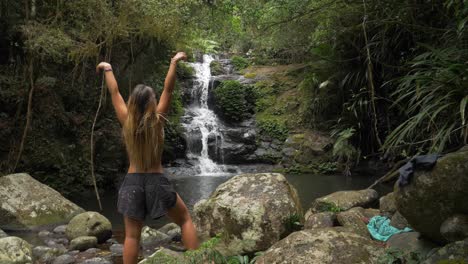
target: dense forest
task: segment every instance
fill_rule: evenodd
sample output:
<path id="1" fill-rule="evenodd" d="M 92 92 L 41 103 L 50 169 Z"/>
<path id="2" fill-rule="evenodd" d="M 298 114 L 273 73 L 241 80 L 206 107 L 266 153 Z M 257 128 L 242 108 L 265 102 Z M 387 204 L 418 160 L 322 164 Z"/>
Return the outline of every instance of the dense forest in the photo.
<path id="1" fill-rule="evenodd" d="M 176 50 L 185 50 L 193 61 L 202 54 L 230 54 L 238 70 L 259 65 L 300 64 L 299 70 L 292 72 L 298 83 L 280 83 L 274 89 L 282 89 L 281 85 L 297 87 L 294 122 L 280 116 L 288 107 L 276 103 L 275 93 L 257 95 L 252 107 L 241 96 L 225 93 L 226 102 L 241 100 L 233 105 L 237 112 L 262 112 L 263 119 L 258 124 L 265 131 L 284 140 L 284 135 L 298 126 L 326 131 L 334 138 L 333 154 L 336 160 L 352 165 L 365 158 L 393 161 L 423 153 L 447 153 L 467 143 L 468 131 L 466 111 L 468 101 L 467 76 L 468 71 L 466 22 L 468 18 L 468 5 L 464 0 L 352 1 L 328 0 L 306 1 L 293 0 L 251 1 L 239 0 L 113 1 L 41 1 L 2 1 L 0 13 L 0 104 L 1 170 L 3 174 L 18 171 L 34 171 L 35 177 L 54 186 L 80 186 L 89 182 L 90 164 L 94 158 L 99 185 L 107 185 L 103 174 L 125 170 L 126 163 L 118 125 L 100 78 L 95 73 L 95 65 L 101 60 L 110 61 L 114 66 L 124 98 L 135 84 L 143 82 L 160 91 L 170 57 Z M 166 129 L 166 163 L 184 155 L 184 144 L 178 120 L 183 112 L 180 91 L 173 102 L 170 125 Z M 194 71 L 187 67 L 179 67 L 179 84 Z"/>

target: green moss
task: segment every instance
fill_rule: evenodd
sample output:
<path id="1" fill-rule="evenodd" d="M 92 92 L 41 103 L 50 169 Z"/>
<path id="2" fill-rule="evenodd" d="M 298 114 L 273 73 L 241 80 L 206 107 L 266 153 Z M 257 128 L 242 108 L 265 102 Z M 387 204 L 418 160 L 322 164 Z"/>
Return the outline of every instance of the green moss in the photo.
<path id="1" fill-rule="evenodd" d="M 224 70 L 222 66 L 219 61 L 215 60 L 213 60 L 210 64 L 211 75 L 216 76 L 216 75 L 220 75 L 224 74 Z"/>
<path id="2" fill-rule="evenodd" d="M 251 87 L 242 85 L 237 81 L 233 81 L 229 80 L 221 83 L 214 91 L 215 102 L 215 106 L 220 114 L 226 121 L 231 122 L 238 122 L 243 120 L 249 117 L 253 114 L 254 110 L 254 104 L 255 96 Z"/>
<path id="3" fill-rule="evenodd" d="M 244 77 L 248 79 L 253 79 L 258 75 L 255 73 L 249 73 L 251 72 L 244 74 Z"/>
<path id="4" fill-rule="evenodd" d="M 321 202 L 317 207 L 317 210 L 320 212 L 333 212 L 337 213 L 343 211 L 343 209 L 336 205 L 332 203 Z"/>
<path id="5" fill-rule="evenodd" d="M 182 62 L 179 62 L 177 68 L 177 77 L 181 79 L 189 79 L 193 77 L 195 73 L 194 69 L 186 63 Z"/>
<path id="6" fill-rule="evenodd" d="M 248 67 L 250 63 L 249 63 L 248 59 L 245 58 L 240 56 L 233 56 L 231 59 L 231 61 L 235 69 L 235 70 L 239 71 L 244 69 Z"/>
<path id="7" fill-rule="evenodd" d="M 279 141 L 284 142 L 288 136 L 289 129 L 285 126 L 285 121 L 280 118 L 277 118 L 269 116 L 257 116 L 257 128 L 258 126 L 260 132 L 263 136 L 267 136 L 276 139 L 281 140 Z"/>

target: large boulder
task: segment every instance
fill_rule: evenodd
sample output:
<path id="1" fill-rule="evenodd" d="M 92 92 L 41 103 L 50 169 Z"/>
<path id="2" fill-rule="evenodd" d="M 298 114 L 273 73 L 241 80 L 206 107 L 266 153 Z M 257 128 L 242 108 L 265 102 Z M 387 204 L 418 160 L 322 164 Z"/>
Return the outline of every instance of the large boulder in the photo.
<path id="1" fill-rule="evenodd" d="M 296 190 L 290 185 L 282 174 L 274 173 L 260 173 L 258 174 L 247 174 L 237 175 L 219 186 L 208 199 L 199 202 L 195 205 L 193 215 L 196 226 L 202 239 L 206 239 L 221 233 L 223 238 L 219 248 L 225 254 L 234 255 L 259 251 L 267 249 L 288 232 L 287 223 L 298 216 L 302 216 L 302 210 Z"/>
<path id="2" fill-rule="evenodd" d="M 288 137 L 285 141 L 285 146 L 288 151 L 283 153 L 282 162 L 286 164 L 291 164 L 295 163 L 304 164 L 310 164 L 318 161 L 322 159 L 327 159 L 326 154 L 332 144 L 333 140 L 328 136 L 324 133 L 312 130 L 308 130 L 303 133 L 293 134 Z"/>
<path id="3" fill-rule="evenodd" d="M 33 255 L 31 247 L 27 242 L 20 238 L 11 236 L 10 237 L 0 238 L 0 263 L 5 264 L 26 264 L 33 263 Z"/>
<path id="4" fill-rule="evenodd" d="M 319 228 L 332 227 L 335 225 L 336 219 L 336 213 L 332 212 L 325 212 L 317 213 L 313 214 L 310 210 L 308 210 L 305 215 L 304 229 L 310 229 Z"/>
<path id="5" fill-rule="evenodd" d="M 112 237 L 112 227 L 111 223 L 107 218 L 100 214 L 96 212 L 86 212 L 78 215 L 73 218 L 69 223 L 66 228 L 66 235 L 68 239 L 72 240 L 78 237 L 85 236 L 92 236 L 96 237 L 99 243 L 104 243 L 108 239 Z"/>
<path id="6" fill-rule="evenodd" d="M 380 210 L 383 214 L 392 215 L 396 212 L 397 208 L 396 209 L 395 193 L 393 192 L 390 193 L 384 196 L 379 199 L 379 206 Z"/>
<path id="7" fill-rule="evenodd" d="M 331 211 L 345 211 L 354 207 L 368 207 L 372 203 L 378 198 L 378 194 L 375 190 L 371 189 L 363 189 L 365 190 L 349 191 L 339 191 L 316 199 L 312 205 L 312 209 L 314 212 Z"/>
<path id="8" fill-rule="evenodd" d="M 7 230 L 31 230 L 38 229 L 45 226 L 56 225 L 68 222 L 74 216 L 85 211 L 83 209 L 65 198 L 59 193 L 53 189 L 37 181 L 29 175 L 25 173 L 20 173 L 0 177 L 0 228 Z"/>
<path id="9" fill-rule="evenodd" d="M 349 264 L 360 263 L 364 264 L 371 263 L 376 263 L 378 257 L 384 253 L 384 249 L 375 242 L 370 239 L 348 231 L 344 228 L 340 227 L 334 228 L 309 229 L 293 233 L 284 239 L 276 243 L 263 254 L 256 262 L 258 264 L 272 264 L 279 263 L 283 264 L 304 263 L 337 264 Z"/>
<path id="10" fill-rule="evenodd" d="M 170 238 L 167 234 L 155 229 L 153 229 L 147 226 L 146 226 L 142 228 L 141 235 L 140 244 L 144 249 L 150 248 L 152 249 L 158 246 L 160 246 L 167 243 L 171 241 L 171 236 Z"/>
<path id="11" fill-rule="evenodd" d="M 349 230 L 366 237 L 370 235 L 365 220 L 365 218 L 369 219 L 379 214 L 379 211 L 375 209 L 364 209 L 360 207 L 356 207 L 347 211 L 341 212 L 337 214 L 337 220 L 340 225 L 345 227 Z"/>
<path id="12" fill-rule="evenodd" d="M 395 197 L 398 210 L 407 220 L 414 229 L 436 242 L 447 242 L 440 232 L 441 224 L 448 218 L 458 214 L 468 214 L 468 145 L 460 150 L 449 154 L 439 159 L 434 168 L 430 171 L 416 171 L 408 186 L 399 187 L 397 184 L 395 190 Z"/>
<path id="13" fill-rule="evenodd" d="M 455 242 L 448 244 L 441 248 L 437 250 L 430 252 L 427 258 L 422 264 L 433 264 L 452 263 L 456 264 L 457 263 L 468 263 L 468 239 L 463 240 Z"/>
<path id="14" fill-rule="evenodd" d="M 406 232 L 392 235 L 386 242 L 387 243 L 387 247 L 398 250 L 406 254 L 410 254 L 412 252 L 417 253 L 421 256 L 425 256 L 434 248 L 438 246 L 427 239 L 422 238 L 418 232 Z"/>

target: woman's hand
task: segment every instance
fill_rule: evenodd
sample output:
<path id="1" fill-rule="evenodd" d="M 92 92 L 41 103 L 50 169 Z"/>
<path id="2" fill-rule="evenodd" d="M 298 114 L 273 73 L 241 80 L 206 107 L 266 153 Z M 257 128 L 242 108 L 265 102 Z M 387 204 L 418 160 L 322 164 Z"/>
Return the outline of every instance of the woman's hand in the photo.
<path id="1" fill-rule="evenodd" d="M 99 63 L 96 67 L 96 72 L 99 74 L 101 70 L 107 71 L 108 70 L 112 70 L 112 66 L 108 63 L 106 62 L 103 62 Z"/>
<path id="2" fill-rule="evenodd" d="M 176 63 L 181 60 L 187 60 L 187 56 L 185 52 L 178 52 L 171 60 L 171 62 Z"/>

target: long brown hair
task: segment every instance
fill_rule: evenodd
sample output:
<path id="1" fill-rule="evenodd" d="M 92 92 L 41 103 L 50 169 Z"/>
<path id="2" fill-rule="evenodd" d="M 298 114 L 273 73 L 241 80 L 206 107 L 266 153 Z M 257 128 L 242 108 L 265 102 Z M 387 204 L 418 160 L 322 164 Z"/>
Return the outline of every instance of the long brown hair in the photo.
<path id="1" fill-rule="evenodd" d="M 163 118 L 157 111 L 157 102 L 153 88 L 140 84 L 133 89 L 127 104 L 128 112 L 128 116 L 123 126 L 123 136 L 130 162 L 135 165 L 137 170 L 145 172 L 160 164 L 163 146 L 163 126 L 161 118 Z"/>

